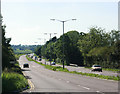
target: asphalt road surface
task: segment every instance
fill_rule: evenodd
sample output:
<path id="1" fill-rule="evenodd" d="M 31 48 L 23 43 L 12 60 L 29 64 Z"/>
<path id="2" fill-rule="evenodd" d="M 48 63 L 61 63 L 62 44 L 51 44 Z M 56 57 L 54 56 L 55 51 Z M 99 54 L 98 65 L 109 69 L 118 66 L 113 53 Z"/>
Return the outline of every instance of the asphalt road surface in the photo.
<path id="1" fill-rule="evenodd" d="M 90 71 L 92 70 L 87 68 L 76 66 L 65 66 L 65 69 L 66 67 L 69 71 L 73 71 L 85 73 L 92 73 L 101 75 L 112 76 L 117 76 L 119 74 L 117 72 L 109 71 L 104 71 L 103 69 L 103 72 L 95 71 L 96 72 Z M 41 61 L 44 65 L 45 63 L 45 59 L 42 59 L 42 61 Z M 64 67 L 61 65 L 58 64 L 54 65 L 51 66 L 59 66 Z M 48 61 L 47 60 L 46 64 L 50 65 L 50 62 Z"/>
<path id="2" fill-rule="evenodd" d="M 118 91 L 118 81 L 116 81 L 100 79 L 94 77 L 80 76 L 82 75 L 73 74 L 62 72 L 54 71 L 46 69 L 42 66 L 32 61 L 28 61 L 25 56 L 26 55 L 24 55 L 20 57 L 19 62 L 22 69 L 28 80 L 29 79 L 32 83 L 32 88 L 24 91 L 25 92 L 98 92 L 100 94 L 106 94 L 102 92 L 119 92 Z M 23 68 L 23 64 L 25 63 L 27 63 L 31 66 L 28 68 Z M 112 93 L 114 94 L 116 93 Z"/>

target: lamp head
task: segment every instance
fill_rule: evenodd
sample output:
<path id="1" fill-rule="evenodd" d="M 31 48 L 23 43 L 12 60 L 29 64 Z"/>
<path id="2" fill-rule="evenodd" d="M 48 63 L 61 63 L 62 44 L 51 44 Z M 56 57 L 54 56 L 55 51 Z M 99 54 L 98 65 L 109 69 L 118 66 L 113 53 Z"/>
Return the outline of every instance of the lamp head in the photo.
<path id="1" fill-rule="evenodd" d="M 73 19 L 71 20 L 75 20 L 77 19 Z"/>
<path id="2" fill-rule="evenodd" d="M 43 33 L 46 35 L 47 35 L 47 33 Z"/>
<path id="3" fill-rule="evenodd" d="M 51 19 L 49 20 L 55 21 L 55 19 Z"/>

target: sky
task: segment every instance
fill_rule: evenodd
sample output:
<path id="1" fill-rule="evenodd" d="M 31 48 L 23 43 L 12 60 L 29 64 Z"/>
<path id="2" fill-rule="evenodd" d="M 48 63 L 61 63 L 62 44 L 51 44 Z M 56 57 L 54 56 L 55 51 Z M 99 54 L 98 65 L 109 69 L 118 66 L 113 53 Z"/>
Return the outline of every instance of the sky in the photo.
<path id="1" fill-rule="evenodd" d="M 20 44 L 25 45 L 38 45 L 38 44 L 42 45 L 47 41 L 50 39 L 50 32 L 51 34 L 51 38 L 55 36 L 58 38 L 63 34 L 63 27 L 62 22 L 49 20 L 52 19 L 57 19 L 62 21 L 66 20 L 70 20 L 66 22 L 65 23 L 65 33 L 72 30 L 75 30 L 79 32 L 83 32 L 88 33 L 90 28 L 94 26 L 97 26 L 103 28 L 106 32 L 110 32 L 112 30 L 118 30 L 118 0 L 2 0 L 1 3 L 1 13 L 3 17 L 3 22 L 6 26 L 6 37 L 8 38 L 12 38 L 12 39 L 10 43 L 16 45 Z M 74 21 L 68 19 L 70 19 L 77 19 Z M 47 32 L 47 35 L 43 34 Z"/>

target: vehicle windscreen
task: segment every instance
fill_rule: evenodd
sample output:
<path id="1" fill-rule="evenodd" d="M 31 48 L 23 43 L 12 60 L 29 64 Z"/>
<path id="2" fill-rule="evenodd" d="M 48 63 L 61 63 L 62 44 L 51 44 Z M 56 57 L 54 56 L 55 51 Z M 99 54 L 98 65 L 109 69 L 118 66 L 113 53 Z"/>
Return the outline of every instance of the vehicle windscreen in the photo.
<path id="1" fill-rule="evenodd" d="M 94 67 L 102 67 L 99 65 L 94 65 Z"/>

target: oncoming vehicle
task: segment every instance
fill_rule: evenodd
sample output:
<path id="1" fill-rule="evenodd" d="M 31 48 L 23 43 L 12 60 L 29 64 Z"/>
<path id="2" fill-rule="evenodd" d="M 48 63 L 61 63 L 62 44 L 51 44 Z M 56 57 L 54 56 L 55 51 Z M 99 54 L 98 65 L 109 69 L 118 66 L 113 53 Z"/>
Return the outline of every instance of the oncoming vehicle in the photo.
<path id="1" fill-rule="evenodd" d="M 37 59 L 40 61 L 43 59 L 41 58 Z"/>
<path id="2" fill-rule="evenodd" d="M 99 65 L 93 65 L 92 67 L 92 71 L 98 71 L 102 72 L 102 67 Z"/>
<path id="3" fill-rule="evenodd" d="M 55 65 L 55 62 L 52 62 L 51 65 Z"/>
<path id="4" fill-rule="evenodd" d="M 29 68 L 29 64 L 27 63 L 26 62 L 23 66 L 23 68 Z"/>

